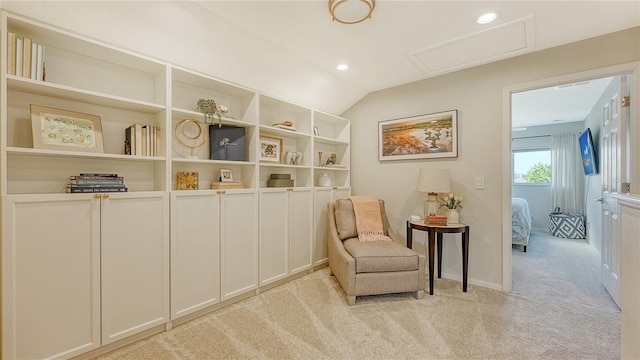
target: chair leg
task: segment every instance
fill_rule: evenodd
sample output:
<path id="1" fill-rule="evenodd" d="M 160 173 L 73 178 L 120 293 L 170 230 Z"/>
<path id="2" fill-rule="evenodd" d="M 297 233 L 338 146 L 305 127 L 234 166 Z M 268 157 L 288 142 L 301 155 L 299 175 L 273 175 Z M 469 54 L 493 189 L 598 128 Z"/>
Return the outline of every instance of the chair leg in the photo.
<path id="1" fill-rule="evenodd" d="M 419 290 L 415 292 L 415 295 L 417 299 L 423 299 L 424 295 L 424 290 Z"/>
<path id="2" fill-rule="evenodd" d="M 347 302 L 349 306 L 351 306 L 355 305 L 356 297 L 357 296 L 347 296 Z"/>

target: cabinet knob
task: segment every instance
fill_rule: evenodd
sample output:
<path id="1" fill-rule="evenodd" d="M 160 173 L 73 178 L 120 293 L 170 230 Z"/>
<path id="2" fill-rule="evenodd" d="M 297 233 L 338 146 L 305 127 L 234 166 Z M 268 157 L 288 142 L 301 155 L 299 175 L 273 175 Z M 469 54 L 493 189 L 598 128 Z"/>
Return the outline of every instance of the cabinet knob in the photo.
<path id="1" fill-rule="evenodd" d="M 100 198 L 100 194 L 95 194 L 93 195 L 94 199 L 99 199 Z"/>
<path id="2" fill-rule="evenodd" d="M 105 199 L 109 198 L 109 194 L 102 194 L 102 198 Z"/>

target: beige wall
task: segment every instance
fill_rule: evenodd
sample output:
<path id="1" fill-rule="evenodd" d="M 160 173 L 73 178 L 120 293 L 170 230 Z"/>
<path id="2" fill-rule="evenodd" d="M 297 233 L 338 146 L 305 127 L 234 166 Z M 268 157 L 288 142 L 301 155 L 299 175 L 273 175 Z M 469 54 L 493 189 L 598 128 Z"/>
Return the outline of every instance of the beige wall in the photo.
<path id="1" fill-rule="evenodd" d="M 421 167 L 451 169 L 452 191 L 466 196 L 461 213 L 462 221 L 470 225 L 471 235 L 469 277 L 471 283 L 501 289 L 503 272 L 502 212 L 511 210 L 502 208 L 503 181 L 510 182 L 509 174 L 502 174 L 503 162 L 510 162 L 510 158 L 503 156 L 503 123 L 511 120 L 503 117 L 503 89 L 538 80 L 551 78 L 640 60 L 640 27 L 615 33 L 482 66 L 379 91 L 368 95 L 342 115 L 352 120 L 352 186 L 354 195 L 372 194 L 384 199 L 392 225 L 403 234 L 405 221 L 410 215 L 418 213 L 426 196 L 416 190 L 418 172 Z M 447 110 L 458 109 L 458 159 L 442 159 L 378 162 L 377 157 L 377 121 Z M 453 235 L 445 241 L 443 260 L 443 276 L 461 278 L 460 243 Z M 474 190 L 475 176 L 484 176 L 485 190 Z M 414 248 L 424 251 L 424 235 L 416 234 L 413 241 L 418 243 Z"/>

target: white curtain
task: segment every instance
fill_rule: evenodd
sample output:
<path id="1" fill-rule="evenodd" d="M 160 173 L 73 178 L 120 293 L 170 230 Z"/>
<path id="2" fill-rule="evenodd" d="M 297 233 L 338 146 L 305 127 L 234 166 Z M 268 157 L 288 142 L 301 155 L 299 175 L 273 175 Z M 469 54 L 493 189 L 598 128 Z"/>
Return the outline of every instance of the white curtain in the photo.
<path id="1" fill-rule="evenodd" d="M 584 174 L 577 134 L 566 134 L 564 135 L 552 136 L 551 141 L 552 190 L 552 204 L 554 208 L 559 207 L 562 212 L 567 212 L 584 214 Z"/>

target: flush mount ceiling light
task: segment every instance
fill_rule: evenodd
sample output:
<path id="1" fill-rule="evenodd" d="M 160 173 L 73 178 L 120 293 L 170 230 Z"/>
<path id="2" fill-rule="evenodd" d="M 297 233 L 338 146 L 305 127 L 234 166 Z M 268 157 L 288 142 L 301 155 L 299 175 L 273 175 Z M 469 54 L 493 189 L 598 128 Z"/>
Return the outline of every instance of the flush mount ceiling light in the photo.
<path id="1" fill-rule="evenodd" d="M 487 24 L 493 21 L 497 18 L 497 14 L 495 13 L 487 13 L 482 15 L 477 19 L 477 23 L 480 24 Z"/>
<path id="2" fill-rule="evenodd" d="M 344 71 L 348 69 L 350 67 L 346 64 L 341 64 L 337 65 L 336 69 L 342 71 Z"/>
<path id="3" fill-rule="evenodd" d="M 329 0 L 328 3 L 329 7 L 329 11 L 332 17 L 332 20 L 345 24 L 354 24 L 359 23 L 369 18 L 370 19 L 375 6 L 375 0 Z"/>

